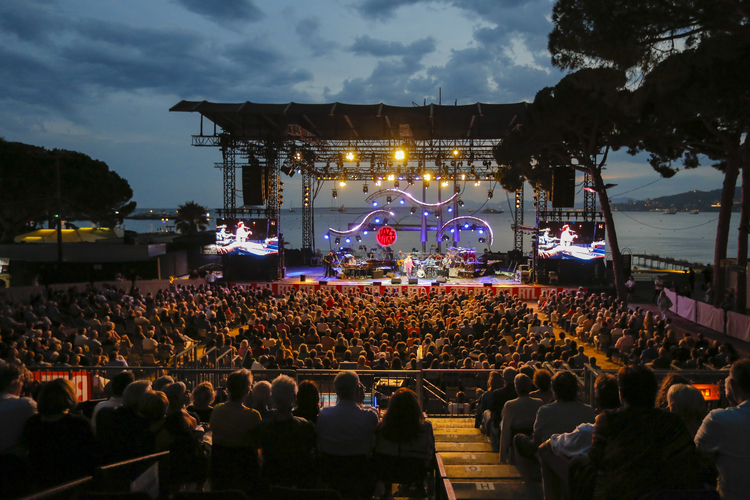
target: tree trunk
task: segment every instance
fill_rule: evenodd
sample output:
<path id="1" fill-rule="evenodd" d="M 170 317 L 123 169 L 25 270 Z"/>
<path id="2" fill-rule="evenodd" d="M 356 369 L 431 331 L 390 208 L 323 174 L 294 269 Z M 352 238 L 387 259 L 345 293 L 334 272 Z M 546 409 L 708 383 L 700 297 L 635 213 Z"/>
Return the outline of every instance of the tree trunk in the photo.
<path id="1" fill-rule="evenodd" d="M 717 231 L 717 237 L 715 246 L 713 279 L 714 299 L 713 304 L 717 306 L 721 304 L 724 295 L 725 279 L 726 270 L 722 268 L 721 263 L 727 256 L 727 249 L 730 226 L 736 183 L 739 172 L 738 163 L 735 158 L 730 158 L 727 164 L 722 190 L 721 201 Z"/>
<path id="2" fill-rule="evenodd" d="M 594 183 L 594 187 L 598 194 L 601 209 L 605 221 L 613 264 L 614 280 L 617 298 L 625 302 L 627 301 L 626 277 L 624 275 L 620 250 L 610 204 L 599 169 L 595 168 L 590 168 L 589 172 Z"/>
<path id="3" fill-rule="evenodd" d="M 742 269 L 737 276 L 736 305 L 737 312 L 744 314 L 746 309 L 747 293 L 747 272 L 746 274 L 748 255 L 748 224 L 750 220 L 750 172 L 745 164 L 742 169 L 742 186 L 741 211 L 739 229 L 737 257 L 737 263 Z"/>

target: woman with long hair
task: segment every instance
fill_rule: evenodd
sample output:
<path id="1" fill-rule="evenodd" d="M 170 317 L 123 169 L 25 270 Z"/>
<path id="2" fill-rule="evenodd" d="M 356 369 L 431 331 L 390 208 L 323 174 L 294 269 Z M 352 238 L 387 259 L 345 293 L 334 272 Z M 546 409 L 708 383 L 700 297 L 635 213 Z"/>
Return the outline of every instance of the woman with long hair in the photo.
<path id="1" fill-rule="evenodd" d="M 384 499 L 391 495 L 391 484 L 414 485 L 423 493 L 423 482 L 436 452 L 432 424 L 424 418 L 416 393 L 408 388 L 400 388 L 392 396 L 389 403 L 388 410 L 375 431 L 375 444 L 373 458 L 377 479 L 385 483 Z"/>

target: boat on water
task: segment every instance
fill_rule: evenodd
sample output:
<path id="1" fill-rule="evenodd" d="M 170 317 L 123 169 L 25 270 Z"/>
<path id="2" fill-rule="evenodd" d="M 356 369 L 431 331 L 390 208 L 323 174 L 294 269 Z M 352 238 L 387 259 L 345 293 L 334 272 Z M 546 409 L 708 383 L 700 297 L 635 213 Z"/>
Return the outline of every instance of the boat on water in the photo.
<path id="1" fill-rule="evenodd" d="M 692 214 L 699 214 L 699 209 L 695 209 L 689 212 Z"/>
<path id="2" fill-rule="evenodd" d="M 504 213 L 504 210 L 502 208 L 496 209 L 490 208 L 486 208 L 480 213 L 487 214 L 500 214 Z"/>
<path id="3" fill-rule="evenodd" d="M 669 208 L 665 210 L 664 209 L 663 214 L 673 215 L 677 213 L 677 210 L 673 208 Z"/>
<path id="4" fill-rule="evenodd" d="M 330 208 L 330 211 L 336 211 L 340 213 L 347 213 L 348 211 L 343 204 L 341 206 L 337 208 L 333 207 Z"/>

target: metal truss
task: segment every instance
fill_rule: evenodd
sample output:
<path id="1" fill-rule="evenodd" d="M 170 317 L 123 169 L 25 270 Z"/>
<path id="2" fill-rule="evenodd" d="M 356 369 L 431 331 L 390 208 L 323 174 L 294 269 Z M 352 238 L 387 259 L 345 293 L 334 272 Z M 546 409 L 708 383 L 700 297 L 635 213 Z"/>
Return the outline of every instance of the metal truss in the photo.
<path id="1" fill-rule="evenodd" d="M 601 218 L 601 214 L 598 210 L 597 192 L 593 191 L 594 185 L 593 180 L 588 172 L 584 177 L 584 208 L 583 207 L 584 215 L 584 220 L 589 221 L 594 221 L 597 217 Z M 591 187 L 592 191 L 585 189 Z"/>
<path id="2" fill-rule="evenodd" d="M 524 185 L 521 188 L 515 191 L 514 222 L 513 228 L 514 230 L 514 250 L 523 253 L 523 232 L 521 231 L 524 221 Z"/>
<path id="3" fill-rule="evenodd" d="M 312 173 L 308 170 L 302 172 L 302 249 L 309 252 L 310 256 L 314 255 L 315 251 L 314 219 L 313 202 L 314 197 L 313 188 L 314 179 Z"/>

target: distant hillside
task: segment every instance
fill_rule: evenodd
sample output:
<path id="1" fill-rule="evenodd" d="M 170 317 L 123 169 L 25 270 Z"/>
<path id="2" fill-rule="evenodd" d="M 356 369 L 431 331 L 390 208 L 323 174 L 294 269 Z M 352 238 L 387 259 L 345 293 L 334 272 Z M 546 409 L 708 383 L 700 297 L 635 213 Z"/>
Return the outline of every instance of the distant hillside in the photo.
<path id="1" fill-rule="evenodd" d="M 612 203 L 612 209 L 618 211 L 662 211 L 668 209 L 675 209 L 678 211 L 687 211 L 698 210 L 701 212 L 718 212 L 721 195 L 721 188 L 709 191 L 702 191 L 696 190 L 679 194 L 644 200 L 632 200 L 622 203 Z M 735 193 L 733 211 L 739 211 L 741 196 L 741 188 L 737 187 Z"/>

